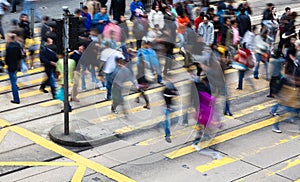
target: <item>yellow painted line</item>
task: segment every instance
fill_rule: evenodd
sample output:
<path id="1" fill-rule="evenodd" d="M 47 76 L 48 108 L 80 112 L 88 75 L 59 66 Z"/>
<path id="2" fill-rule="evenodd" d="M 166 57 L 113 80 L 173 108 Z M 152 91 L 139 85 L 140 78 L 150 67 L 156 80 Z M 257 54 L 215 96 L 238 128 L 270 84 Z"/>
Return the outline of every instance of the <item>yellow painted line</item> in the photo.
<path id="1" fill-rule="evenodd" d="M 204 148 L 218 144 L 232 139 L 249 133 L 256 130 L 266 127 L 275 123 L 279 121 L 280 120 L 281 121 L 287 118 L 289 114 L 285 114 L 279 119 L 276 117 L 271 118 L 254 124 L 244 127 L 228 133 L 223 134 L 214 138 L 214 139 L 210 141 L 206 141 L 199 143 L 200 147 L 200 148 Z M 191 153 L 195 151 L 195 149 L 194 148 L 190 146 L 187 146 L 169 153 L 165 154 L 164 155 L 169 158 L 172 159 L 186 155 Z"/>
<path id="2" fill-rule="evenodd" d="M 237 112 L 238 113 L 234 113 L 233 116 L 235 118 L 241 117 L 248 114 L 252 113 L 256 111 L 259 111 L 265 109 L 274 105 L 276 101 L 274 100 L 270 100 L 272 101 L 268 101 L 258 105 L 252 106 L 250 107 Z"/>
<path id="3" fill-rule="evenodd" d="M 73 162 L 20 162 L 10 161 L 8 162 L 0 162 L 0 166 L 77 166 L 79 165 Z"/>
<path id="4" fill-rule="evenodd" d="M 294 182 L 300 182 L 300 179 L 299 179 Z"/>
<path id="5" fill-rule="evenodd" d="M 76 109 L 71 113 L 69 114 L 72 115 L 77 114 L 83 112 L 102 107 L 108 106 L 112 104 L 112 101 L 105 101 L 107 102 L 102 102 L 91 106 L 83 107 L 85 108 Z M 150 94 L 158 92 L 163 90 L 165 88 L 162 86 L 157 88 L 149 90 L 146 91 L 145 94 Z M 124 98 L 126 100 L 128 100 L 136 98 L 139 94 L 140 93 L 134 93 L 136 94 L 129 95 Z M 187 84 L 191 82 L 190 80 L 186 80 L 175 84 L 177 86 L 179 86 Z"/>
<path id="6" fill-rule="evenodd" d="M 72 178 L 71 182 L 81 182 L 84 176 L 86 170 L 86 166 L 80 165 L 77 169 L 75 173 Z"/>
<path id="7" fill-rule="evenodd" d="M 37 79 L 25 82 L 19 82 L 18 85 L 19 87 L 23 87 L 29 85 L 38 84 L 36 83 L 41 83 L 47 78 L 41 78 Z M 5 85 L 7 86 L 0 87 L 0 91 L 7 91 L 11 90 L 11 85 Z"/>
<path id="8" fill-rule="evenodd" d="M 238 70 L 231 68 L 226 70 L 225 69 L 224 74 L 228 74 L 233 73 L 238 71 Z"/>
<path id="9" fill-rule="evenodd" d="M 45 94 L 39 90 L 34 90 L 36 91 L 32 91 L 24 93 L 19 95 L 20 98 L 23 99 L 29 97 L 35 96 L 43 94 Z M 50 91 L 50 89 L 48 88 L 45 89 L 48 91 Z"/>
<path id="10" fill-rule="evenodd" d="M 137 145 L 148 146 L 165 140 L 164 137 L 165 135 L 164 134 L 153 138 L 151 138 L 146 140 L 138 143 Z M 172 132 L 171 139 L 177 138 L 184 135 L 190 134 L 191 133 L 190 129 L 197 125 L 193 125 L 193 126 L 186 127 L 180 130 L 175 130 L 177 131 Z"/>
<path id="11" fill-rule="evenodd" d="M 0 144 L 8 132 L 9 130 L 6 128 L 4 128 L 0 130 Z"/>
<path id="12" fill-rule="evenodd" d="M 32 70 L 28 70 L 26 74 L 31 74 L 35 73 L 42 72 L 44 71 L 44 67 L 38 67 L 40 68 L 36 68 Z M 0 76 L 0 80 L 4 80 L 9 78 L 8 74 Z M 23 75 L 25 75 L 21 72 L 18 72 L 17 75 L 19 77 Z"/>
<path id="13" fill-rule="evenodd" d="M 67 158 L 74 161 L 79 165 L 86 166 L 86 167 L 110 178 L 116 181 L 125 182 L 133 182 L 136 181 L 126 176 L 108 168 L 104 166 L 93 161 L 83 157 L 78 154 L 71 151 L 48 140 L 30 131 L 18 126 L 11 126 L 9 131 L 12 131 L 28 139 L 41 146 Z M 11 124 L 8 122 L 0 119 L 0 126 L 7 126 Z"/>
<path id="14" fill-rule="evenodd" d="M 78 99 L 91 96 L 94 95 L 95 95 L 106 92 L 105 90 L 101 90 L 98 89 L 90 91 L 81 93 L 78 94 Z M 61 101 L 57 100 L 52 100 L 50 101 L 49 101 L 39 104 L 39 106 L 46 107 L 48 107 L 62 103 Z M 70 97 L 69 98 L 70 100 Z"/>
<path id="15" fill-rule="evenodd" d="M 252 113 L 255 111 L 261 110 L 271 106 L 273 105 L 271 104 L 276 102 L 274 101 L 269 101 L 262 103 L 263 104 L 253 106 L 249 108 L 244 109 L 240 111 L 237 112 L 239 113 L 233 115 L 232 118 L 230 115 L 229 117 L 225 116 L 226 118 L 230 118 L 231 119 L 241 117 Z M 180 136 L 183 136 L 184 134 L 189 134 L 192 131 L 190 131 L 187 133 L 186 130 L 194 128 L 199 125 L 194 125 L 187 127 L 176 131 L 176 132 L 173 133 L 171 137 L 176 138 Z M 157 136 L 146 140 L 139 143 L 141 145 L 145 145 L 143 146 L 154 144 L 160 141 L 161 140 L 161 136 Z M 224 120 L 223 120 L 220 122 L 224 122 Z M 284 142 L 283 140 L 282 142 Z"/>
<path id="16" fill-rule="evenodd" d="M 287 164 L 286 165 L 284 168 L 277 170 L 274 172 L 269 173 L 266 175 L 270 176 L 275 175 L 277 172 L 277 174 L 281 172 L 294 167 L 300 165 L 300 159 L 298 156 L 297 158 L 293 160 L 294 159 L 291 159 L 287 161 L 283 162 Z M 298 136 L 300 136 L 299 134 Z"/>
<path id="17" fill-rule="evenodd" d="M 196 170 L 202 173 L 204 173 L 208 171 L 219 167 L 224 166 L 228 164 L 232 163 L 238 160 L 239 159 L 236 159 L 228 157 L 223 157 L 223 158 L 218 160 L 214 160 L 211 162 L 207 164 L 198 166 L 197 165 Z"/>
<path id="18" fill-rule="evenodd" d="M 233 99 L 244 97 L 258 93 L 269 89 L 269 87 L 264 88 L 259 90 L 256 90 L 256 91 L 241 95 L 231 97 L 231 98 L 228 99 L 231 100 L 235 100 Z"/>

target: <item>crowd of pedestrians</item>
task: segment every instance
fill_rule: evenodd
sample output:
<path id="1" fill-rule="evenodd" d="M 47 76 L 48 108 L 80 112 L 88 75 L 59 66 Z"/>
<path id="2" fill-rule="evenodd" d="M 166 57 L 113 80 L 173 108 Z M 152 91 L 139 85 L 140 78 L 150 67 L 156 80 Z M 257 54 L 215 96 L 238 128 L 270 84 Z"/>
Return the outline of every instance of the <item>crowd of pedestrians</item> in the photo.
<path id="1" fill-rule="evenodd" d="M 227 3 L 220 1 L 217 5 L 217 10 L 211 7 L 204 1 L 198 5 L 190 1 L 153 0 L 150 11 L 146 9 L 144 3 L 148 4 L 148 1 L 134 0 L 129 7 L 131 14 L 128 18 L 133 24 L 133 36 L 136 40 L 136 46 L 130 45 L 126 42 L 129 38 L 129 31 L 124 14 L 126 9 L 125 0 L 105 1 L 90 0 L 80 9 L 75 10 L 74 15 L 83 19 L 82 28 L 78 49 L 72 52 L 69 57 L 74 67 L 70 69 L 69 81 L 73 83 L 71 101 L 80 102 L 77 96 L 80 85 L 82 91 L 86 91 L 85 76 L 90 73 L 93 81 L 98 88 L 107 92 L 105 99 L 112 100 L 111 112 L 118 113 L 117 106 L 121 105 L 126 116 L 126 111 L 122 92 L 126 86 L 125 82 L 131 81 L 134 87 L 143 97 L 145 101 L 144 109 L 150 109 L 151 103 L 145 92 L 150 86 L 156 82 L 165 86 L 163 94 L 165 102 L 165 112 L 166 120 L 164 126 L 166 134 L 166 141 L 171 143 L 170 123 L 169 114 L 174 111 L 172 99 L 179 95 L 178 90 L 172 82 L 174 76 L 169 74 L 175 57 L 173 50 L 177 46 L 185 60 L 183 65 L 191 75 L 199 103 L 195 107 L 197 123 L 204 127 L 222 127 L 216 114 L 218 100 L 221 95 L 224 99 L 222 106 L 223 114 L 231 116 L 224 70 L 231 68 L 238 69 L 239 74 L 237 90 L 243 90 L 243 78 L 249 81 L 253 89 L 256 89 L 251 78 L 259 79 L 263 77 L 270 82 L 270 93 L 267 97 L 276 97 L 279 101 L 271 110 L 272 116 L 278 116 L 277 108 L 282 105 L 289 112 L 299 114 L 299 93 L 291 91 L 295 100 L 292 104 L 288 101 L 284 100 L 282 94 L 291 87 L 299 89 L 300 70 L 299 66 L 300 46 L 295 27 L 296 12 L 292 12 L 288 6 L 283 15 L 279 16 L 274 4 L 268 3 L 263 13 L 260 31 L 255 25 L 251 25 L 252 10 L 248 2 L 242 3 L 234 8 L 231 2 Z M 62 70 L 55 44 L 56 38 L 56 25 L 46 16 L 41 19 L 37 13 L 38 18 L 43 20 L 42 37 L 40 52 L 40 59 L 44 66 L 47 76 L 47 80 L 41 84 L 40 91 L 47 93 L 46 86 L 50 86 L 53 98 L 56 98 L 58 87 L 55 80 L 61 78 Z M 14 29 L 10 31 L 8 38 L 6 61 L 13 91 L 13 103 L 19 104 L 18 90 L 16 78 L 19 63 L 24 57 L 25 47 L 30 52 L 35 50 L 25 46 L 26 42 L 32 39 L 29 27 L 28 14 L 24 13 L 20 16 L 20 23 L 12 22 Z M 155 78 L 155 82 L 147 79 L 145 70 L 149 70 Z M 262 61 L 266 70 L 264 74 L 259 73 L 259 66 Z M 277 133 L 281 132 L 279 125 L 275 124 L 272 129 Z M 12 49 L 18 50 L 20 54 L 9 55 Z M 271 79 L 269 75 L 269 61 L 272 63 Z M 275 41 L 279 34 L 279 45 L 275 48 Z M 163 72 L 161 62 L 163 56 L 165 60 Z M 197 146 L 199 139 L 198 137 L 193 146 Z M 197 66 L 194 74 L 192 67 Z M 136 64 L 137 74 L 133 69 Z M 54 72 L 60 72 L 59 77 Z M 29 64 L 30 69 L 34 64 Z M 135 102 L 140 102 L 138 97 Z M 73 110 L 70 105 L 69 111 Z"/>

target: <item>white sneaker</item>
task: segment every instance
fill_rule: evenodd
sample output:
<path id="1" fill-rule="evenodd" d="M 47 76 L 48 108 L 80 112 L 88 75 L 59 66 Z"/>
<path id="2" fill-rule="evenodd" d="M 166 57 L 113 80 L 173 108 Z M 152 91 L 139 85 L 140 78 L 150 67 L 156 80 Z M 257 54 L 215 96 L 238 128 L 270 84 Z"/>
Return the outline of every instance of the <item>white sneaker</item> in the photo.
<path id="1" fill-rule="evenodd" d="M 201 149 L 198 145 L 194 144 L 192 144 L 192 146 L 196 151 L 200 151 Z"/>
<path id="2" fill-rule="evenodd" d="M 105 87 L 99 87 L 100 90 L 107 90 L 107 88 Z"/>
<path id="3" fill-rule="evenodd" d="M 274 126 L 272 126 L 272 131 L 276 133 L 282 133 L 282 131 L 278 128 Z"/>

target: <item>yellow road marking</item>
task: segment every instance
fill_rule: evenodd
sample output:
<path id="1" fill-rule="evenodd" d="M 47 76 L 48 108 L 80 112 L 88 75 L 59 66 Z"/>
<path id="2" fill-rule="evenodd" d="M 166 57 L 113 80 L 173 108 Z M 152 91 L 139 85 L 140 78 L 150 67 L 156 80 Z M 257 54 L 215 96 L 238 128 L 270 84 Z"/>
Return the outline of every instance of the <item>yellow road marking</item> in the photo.
<path id="1" fill-rule="evenodd" d="M 240 111 L 237 112 L 239 113 L 234 113 L 233 117 L 236 118 L 252 113 L 256 111 L 259 111 L 267 108 L 270 107 L 275 104 L 275 100 L 270 100 L 272 101 L 268 101 L 258 105 L 252 106 L 248 108 L 244 109 Z"/>
<path id="2" fill-rule="evenodd" d="M 31 74 L 35 73 L 42 72 L 44 71 L 44 67 L 40 67 L 32 70 L 28 70 L 26 74 Z M 4 75 L 0 76 L 0 80 L 8 79 L 9 77 L 7 73 L 6 75 Z M 18 72 L 17 75 L 19 77 L 25 74 L 21 73 L 23 72 Z"/>
<path id="3" fill-rule="evenodd" d="M 237 98 L 244 97 L 254 94 L 256 94 L 256 93 L 264 91 L 269 89 L 269 87 L 265 87 L 267 88 L 262 88 L 264 89 L 257 90 L 253 92 L 248 93 L 241 95 L 234 96 L 230 98 L 229 99 L 229 100 L 233 100 Z"/>
<path id="4" fill-rule="evenodd" d="M 97 89 L 97 90 L 88 91 L 88 92 L 79 93 L 78 95 L 78 99 L 94 95 L 99 94 L 104 92 L 106 91 L 102 90 Z M 39 106 L 45 107 L 49 107 L 54 105 L 61 104 L 62 102 L 58 100 L 53 100 L 49 101 L 39 104 Z M 70 100 L 70 97 L 69 98 Z"/>
<path id="5" fill-rule="evenodd" d="M 200 147 L 200 148 L 204 148 L 218 144 L 229 140 L 235 138 L 249 133 L 256 130 L 260 129 L 278 122 L 278 118 L 274 117 L 269 119 L 244 127 L 228 133 L 223 134 L 214 138 L 210 141 L 206 141 L 199 143 Z M 172 159 L 186 155 L 191 153 L 195 151 L 195 149 L 194 148 L 190 146 L 187 146 L 169 153 L 165 154 L 164 155 L 169 158 Z M 284 114 L 279 120 L 283 120 L 287 118 L 288 116 L 288 114 Z"/>
<path id="6" fill-rule="evenodd" d="M 0 120 L 0 127 L 9 126 L 11 127 L 9 129 L 14 132 L 28 139 L 41 146 L 65 157 L 76 162 L 79 165 L 85 166 L 89 168 L 114 180 L 124 182 L 133 182 L 134 180 L 126 176 L 108 168 L 93 161 L 83 157 L 78 154 L 71 151 L 48 140 L 30 131 L 25 129 L 18 126 L 10 126 L 10 123 L 1 119 Z"/>
<path id="7" fill-rule="evenodd" d="M 259 105 L 253 106 L 249 108 L 244 109 L 240 111 L 237 112 L 239 113 L 232 115 L 235 117 L 227 117 L 231 119 L 233 118 L 236 118 L 244 116 L 259 110 L 264 109 L 272 105 L 271 103 L 273 103 L 276 101 L 268 101 Z M 183 135 L 188 134 L 192 131 L 186 132 L 187 129 L 192 129 L 199 125 L 193 125 L 188 127 L 179 130 L 175 130 L 177 131 L 173 133 L 171 137 L 174 138 L 176 138 Z M 145 145 L 143 146 L 154 144 L 160 141 L 161 140 L 161 136 L 157 136 L 146 140 L 139 143 L 141 145 Z M 224 122 L 224 120 L 223 120 L 220 122 Z"/>
<path id="8" fill-rule="evenodd" d="M 224 157 L 218 160 L 214 160 L 211 162 L 204 165 L 199 165 L 201 166 L 196 167 L 196 171 L 197 170 L 202 173 L 204 173 L 210 170 L 226 165 L 234 162 L 238 160 L 239 159 L 236 159 L 228 157 Z"/>
<path id="9" fill-rule="evenodd" d="M 33 96 L 35 96 L 43 94 L 45 94 L 39 90 L 34 90 L 36 91 L 32 91 L 21 94 L 19 96 L 21 99 Z M 50 89 L 46 88 L 47 91 L 50 91 Z"/>
<path id="10" fill-rule="evenodd" d="M 6 128 L 4 128 L 0 130 L 0 144 L 8 132 L 8 129 Z"/>
<path id="11" fill-rule="evenodd" d="M 86 170 L 86 166 L 80 165 L 77 169 L 74 175 L 73 176 L 72 180 L 70 181 L 73 182 L 81 182 L 84 176 Z"/>
<path id="12" fill-rule="evenodd" d="M 22 162 L 16 161 L 18 162 L 12 161 L 8 161 L 10 162 L 0 162 L 0 166 L 77 166 L 79 165 L 73 162 Z"/>
<path id="13" fill-rule="evenodd" d="M 293 159 L 286 161 L 285 160 L 286 166 L 284 168 L 277 170 L 274 172 L 269 173 L 266 175 L 270 176 L 275 175 L 277 172 L 277 174 L 281 172 L 296 166 L 299 165 L 300 165 L 300 159 L 298 156 L 296 159 L 292 160 Z M 300 136 L 299 134 L 298 136 Z"/>

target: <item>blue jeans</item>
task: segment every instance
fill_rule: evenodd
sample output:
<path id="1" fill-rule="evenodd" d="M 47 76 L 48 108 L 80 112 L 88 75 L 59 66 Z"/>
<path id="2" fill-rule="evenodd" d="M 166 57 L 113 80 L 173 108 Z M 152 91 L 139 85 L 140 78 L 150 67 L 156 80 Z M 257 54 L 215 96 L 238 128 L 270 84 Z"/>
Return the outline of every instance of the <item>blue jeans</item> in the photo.
<path id="1" fill-rule="evenodd" d="M 106 80 L 107 95 L 106 98 L 109 99 L 111 99 L 111 93 L 112 89 L 113 77 L 112 78 L 113 74 L 112 76 L 113 73 L 107 73 L 105 74 Z"/>
<path id="2" fill-rule="evenodd" d="M 90 65 L 90 67 L 84 67 L 83 65 L 81 77 L 81 81 L 82 85 L 81 84 L 82 90 L 85 90 L 86 88 L 85 76 L 84 72 L 87 68 L 91 73 L 92 78 L 92 82 L 99 83 L 99 80 L 97 78 L 95 68 L 94 66 Z"/>
<path id="3" fill-rule="evenodd" d="M 259 73 L 258 74 L 260 63 L 260 62 L 262 59 L 262 54 L 258 53 L 255 54 L 256 59 L 256 63 L 257 61 L 255 68 L 253 75 L 254 73 L 254 77 L 258 77 Z M 268 62 L 263 62 L 265 67 L 266 75 L 266 77 L 267 81 L 269 79 L 268 74 Z"/>
<path id="4" fill-rule="evenodd" d="M 24 0 L 23 7 L 23 12 L 21 13 L 25 13 L 29 18 L 31 15 L 30 16 L 31 12 L 31 8 L 35 9 L 34 10 L 34 18 L 36 18 L 36 20 L 42 20 L 42 18 L 39 12 L 37 4 L 39 2 L 35 1 L 28 1 Z"/>
<path id="5" fill-rule="evenodd" d="M 13 96 L 13 100 L 16 102 L 20 102 L 19 94 L 18 94 L 17 79 L 16 72 L 8 72 L 11 85 L 12 92 Z"/>
<path id="6" fill-rule="evenodd" d="M 184 41 L 185 43 L 184 35 L 180 33 L 177 34 L 177 35 L 180 41 L 179 44 L 180 49 L 182 47 L 184 47 Z"/>
<path id="7" fill-rule="evenodd" d="M 49 85 L 51 89 L 51 92 L 54 99 L 55 95 L 55 91 L 57 86 L 56 85 L 56 81 L 54 73 L 54 68 L 46 66 L 45 67 L 45 72 L 48 78 L 47 79 L 47 80 L 42 83 L 40 89 L 45 89 L 46 86 Z"/>
<path id="8" fill-rule="evenodd" d="M 293 113 L 297 114 L 299 111 L 299 109 L 294 108 L 282 105 L 282 104 L 277 103 L 271 107 L 271 113 L 275 113 L 278 109 L 279 107 L 283 107 L 285 111 L 290 112 L 288 113 Z M 279 128 L 279 126 L 280 122 L 277 122 L 273 124 L 274 127 Z M 291 119 L 294 117 L 292 116 L 291 116 L 287 119 Z"/>
<path id="9" fill-rule="evenodd" d="M 165 137 L 169 138 L 171 134 L 170 132 L 170 128 L 171 122 L 169 116 L 172 111 L 170 109 L 166 108 L 165 111 L 165 123 L 164 121 L 163 125 L 165 132 Z"/>

